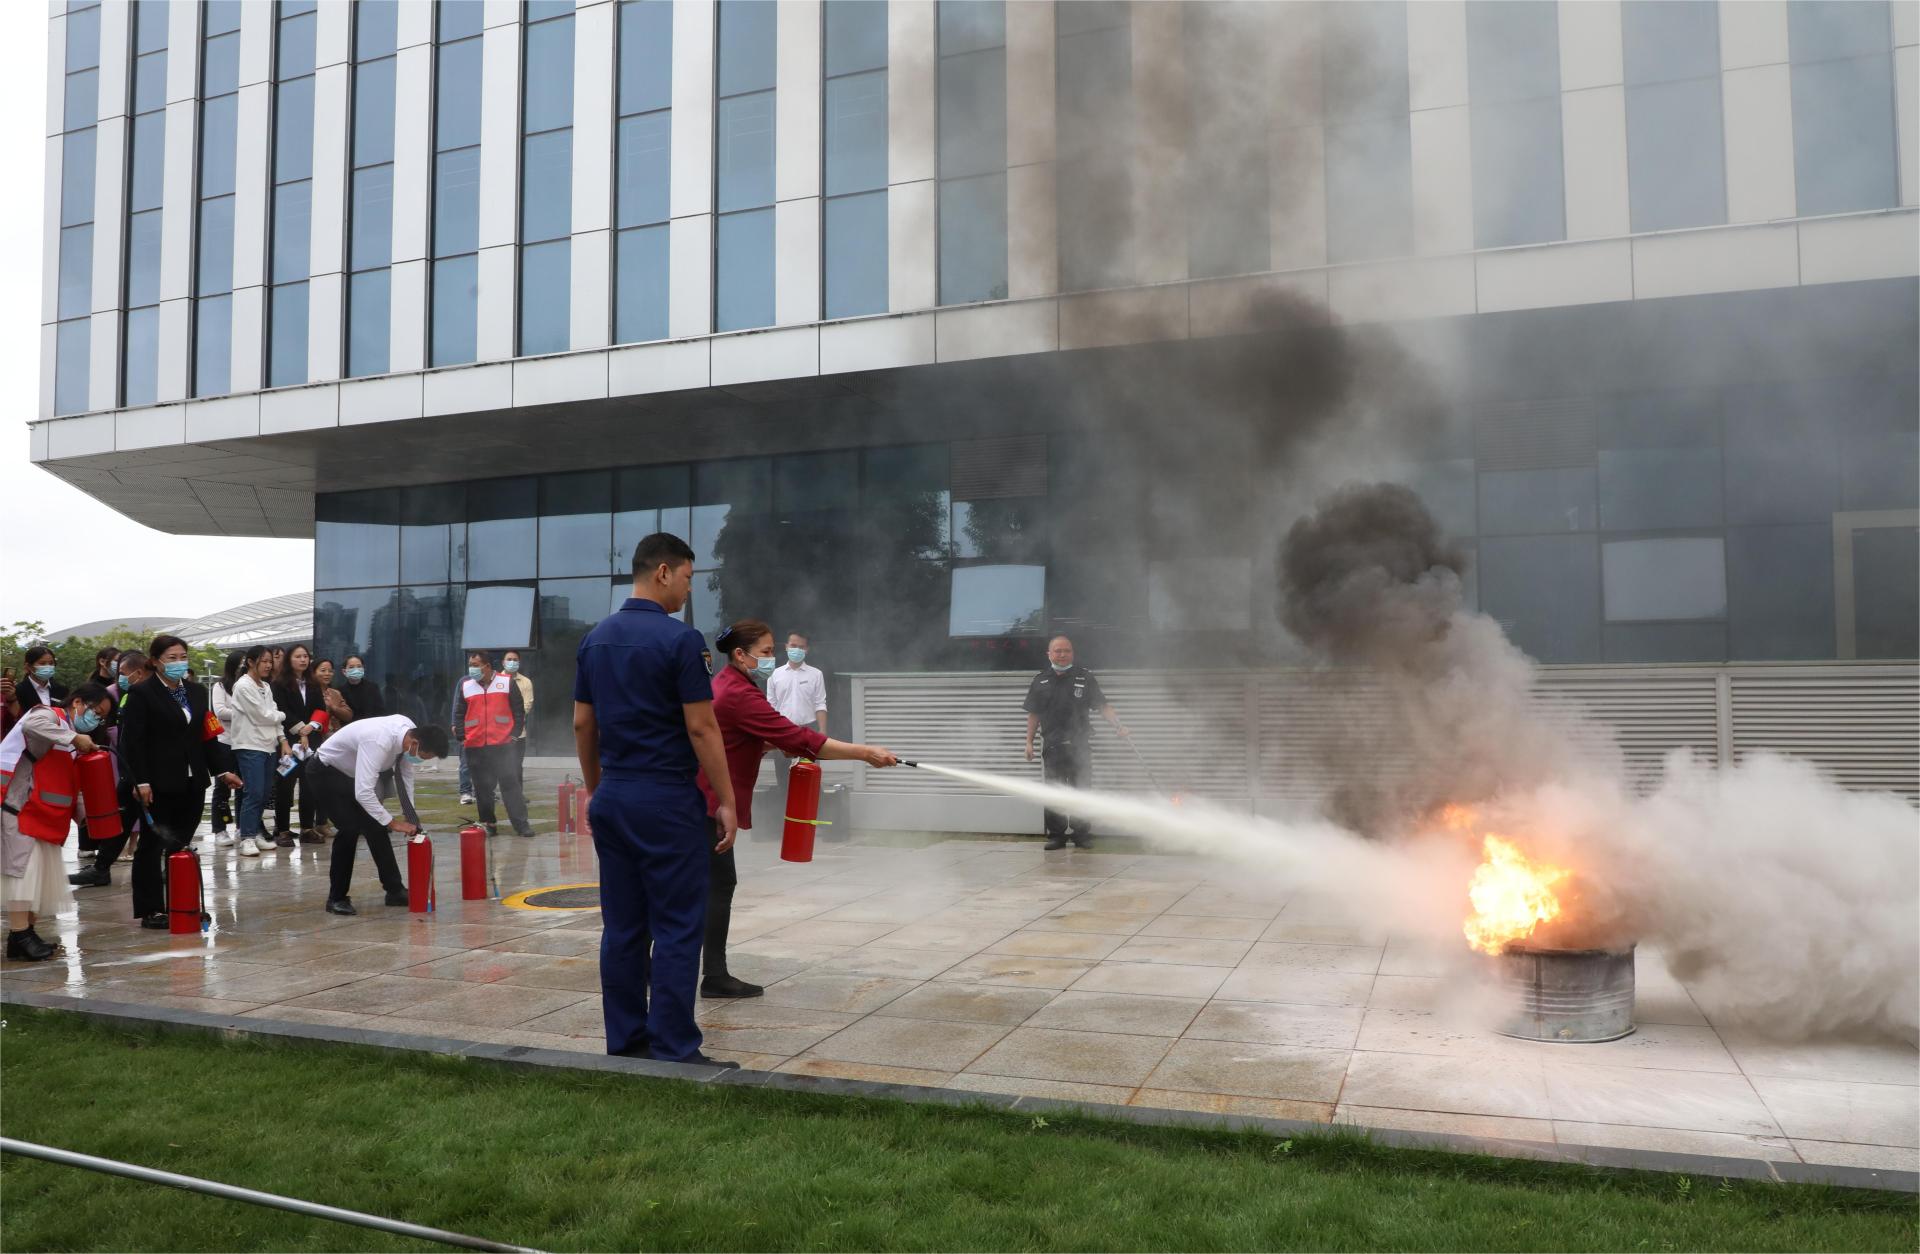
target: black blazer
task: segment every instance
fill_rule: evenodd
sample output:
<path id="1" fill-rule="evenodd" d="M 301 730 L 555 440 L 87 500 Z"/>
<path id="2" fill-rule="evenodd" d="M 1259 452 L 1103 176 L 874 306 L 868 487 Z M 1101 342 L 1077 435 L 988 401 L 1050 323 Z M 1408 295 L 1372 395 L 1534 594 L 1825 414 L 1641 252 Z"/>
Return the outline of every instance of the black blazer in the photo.
<path id="1" fill-rule="evenodd" d="M 209 700 L 207 690 L 194 681 L 184 683 L 191 717 L 183 717 L 178 703 L 158 676 L 152 676 L 131 688 L 121 712 L 118 740 L 122 760 L 134 785 L 146 784 L 163 794 L 207 789 L 211 775 L 234 771 L 234 761 L 228 746 L 206 735 Z"/>
<path id="2" fill-rule="evenodd" d="M 28 709 L 41 703 L 39 693 L 30 676 L 16 677 L 14 682 L 15 696 L 21 707 L 22 715 Z M 54 706 L 64 706 L 70 699 L 70 690 L 56 679 L 49 682 L 49 689 Z"/>
<path id="3" fill-rule="evenodd" d="M 312 711 L 325 709 L 323 687 L 310 676 L 306 682 L 306 696 L 303 702 L 298 684 L 290 680 L 272 683 L 271 690 L 282 717 L 283 735 L 292 743 L 298 743 L 291 730 L 294 725 L 311 721 Z"/>

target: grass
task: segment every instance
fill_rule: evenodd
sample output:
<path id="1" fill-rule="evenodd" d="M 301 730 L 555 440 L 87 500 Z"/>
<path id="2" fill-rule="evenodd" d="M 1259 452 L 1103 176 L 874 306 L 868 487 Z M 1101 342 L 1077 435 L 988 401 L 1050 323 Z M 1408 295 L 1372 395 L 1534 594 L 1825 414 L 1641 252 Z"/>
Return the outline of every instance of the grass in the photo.
<path id="1" fill-rule="evenodd" d="M 546 1249 L 982 1250 L 1173 1249 L 1903 1250 L 1920 1242 L 1912 1196 L 1639 1174 L 1386 1148 L 1335 1134 L 1280 1141 L 1253 1133 L 1140 1127 L 1070 1114 L 1025 1115 L 585 1074 L 523 1072 L 468 1060 L 339 1046 L 233 1040 L 100 1025 L 69 1014 L 13 1008 L 0 1038 L 0 1126 L 6 1135 Z M 9 1156 L 0 1160 L 0 1249 L 412 1249 L 378 1233 Z"/>

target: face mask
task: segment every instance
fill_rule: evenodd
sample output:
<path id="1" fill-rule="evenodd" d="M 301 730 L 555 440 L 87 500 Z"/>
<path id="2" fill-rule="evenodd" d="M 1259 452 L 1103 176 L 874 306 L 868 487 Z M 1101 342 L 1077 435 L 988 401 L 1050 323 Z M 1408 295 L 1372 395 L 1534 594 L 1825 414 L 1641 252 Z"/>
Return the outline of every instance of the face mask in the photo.
<path id="1" fill-rule="evenodd" d="M 74 730 L 81 734 L 90 734 L 99 726 L 101 719 L 94 711 L 88 709 L 82 711 L 73 721 Z"/>
<path id="2" fill-rule="evenodd" d="M 761 656 L 753 659 L 758 673 L 762 676 L 769 676 L 776 669 L 776 660 L 770 656 Z"/>
<path id="3" fill-rule="evenodd" d="M 56 674 L 56 667 L 51 665 L 41 665 L 34 668 L 34 676 L 41 681 L 50 681 Z"/>
<path id="4" fill-rule="evenodd" d="M 119 689 L 123 692 L 129 691 L 131 685 L 131 677 L 125 674 L 121 674 L 117 681 Z"/>
<path id="5" fill-rule="evenodd" d="M 507 673 L 512 674 L 517 673 L 520 668 L 520 664 L 518 660 L 507 660 L 504 665 L 504 669 Z"/>
<path id="6" fill-rule="evenodd" d="M 1051 668 L 1056 674 L 1064 673 L 1072 668 L 1072 663 L 1062 664 L 1049 661 Z"/>
<path id="7" fill-rule="evenodd" d="M 164 673 L 170 679 L 177 681 L 184 680 L 190 668 L 190 663 L 186 661 L 172 661 L 164 664 Z"/>
<path id="8" fill-rule="evenodd" d="M 467 669 L 467 675 L 470 680 L 479 681 L 482 672 L 480 667 L 470 665 Z"/>
<path id="9" fill-rule="evenodd" d="M 348 667 L 344 672 L 345 677 L 351 681 L 358 681 L 364 679 L 365 673 L 364 668 L 354 667 Z"/>
<path id="10" fill-rule="evenodd" d="M 425 759 L 413 753 L 406 753 L 404 756 L 407 763 L 414 766 L 419 766 L 423 764 Z"/>
<path id="11" fill-rule="evenodd" d="M 787 657 L 789 661 L 796 664 L 804 661 L 807 655 L 807 650 L 804 648 L 795 648 L 791 647 L 787 649 Z"/>

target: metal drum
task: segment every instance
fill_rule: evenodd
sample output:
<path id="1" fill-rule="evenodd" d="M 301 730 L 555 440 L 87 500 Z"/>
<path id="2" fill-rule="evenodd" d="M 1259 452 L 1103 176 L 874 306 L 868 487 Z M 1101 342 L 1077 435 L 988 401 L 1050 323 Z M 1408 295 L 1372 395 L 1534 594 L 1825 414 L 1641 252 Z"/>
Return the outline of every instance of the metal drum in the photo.
<path id="1" fill-rule="evenodd" d="M 1600 1042 L 1621 1038 L 1634 1031 L 1634 946 L 1618 949 L 1558 950 L 1509 946 L 1496 960 L 1501 984 L 1511 997 L 1510 1011 L 1497 1028 L 1502 1034 L 1522 1039 L 1557 1042 Z"/>

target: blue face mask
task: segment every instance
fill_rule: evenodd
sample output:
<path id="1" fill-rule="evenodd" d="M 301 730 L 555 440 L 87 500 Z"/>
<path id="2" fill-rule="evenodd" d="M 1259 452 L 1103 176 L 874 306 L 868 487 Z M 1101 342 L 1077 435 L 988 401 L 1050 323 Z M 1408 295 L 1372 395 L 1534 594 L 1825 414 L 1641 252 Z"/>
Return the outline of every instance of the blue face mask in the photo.
<path id="1" fill-rule="evenodd" d="M 504 665 L 504 670 L 510 674 L 518 673 L 520 666 L 520 662 L 515 659 L 508 659 Z"/>
<path id="2" fill-rule="evenodd" d="M 54 679 L 58 669 L 52 665 L 39 665 L 34 668 L 34 677 L 42 681 L 48 681 Z"/>
<path id="3" fill-rule="evenodd" d="M 131 677 L 125 674 L 120 674 L 117 681 L 119 689 L 123 692 L 129 691 L 131 685 Z"/>
<path id="4" fill-rule="evenodd" d="M 350 667 L 345 669 L 344 674 L 347 679 L 351 681 L 358 681 L 364 678 L 365 672 L 363 668 L 357 667 Z"/>
<path id="5" fill-rule="evenodd" d="M 185 679 L 190 669 L 190 663 L 184 660 L 164 663 L 163 669 L 166 677 L 177 682 Z"/>
<path id="6" fill-rule="evenodd" d="M 1051 669 L 1057 674 L 1064 673 L 1072 668 L 1072 663 L 1064 664 L 1055 663 L 1050 661 Z"/>
<path id="7" fill-rule="evenodd" d="M 99 726 L 101 721 L 100 716 L 90 709 L 83 710 L 73 721 L 74 730 L 81 734 L 90 734 Z"/>
<path id="8" fill-rule="evenodd" d="M 797 648 L 791 647 L 787 649 L 787 657 L 789 661 L 796 664 L 804 662 L 808 651 L 804 648 Z"/>
<path id="9" fill-rule="evenodd" d="M 469 666 L 467 669 L 467 677 L 471 680 L 477 681 L 480 679 L 482 672 L 481 668 L 476 666 Z"/>
<path id="10" fill-rule="evenodd" d="M 753 659 L 756 667 L 757 673 L 762 676 L 770 676 L 776 668 L 776 659 L 770 656 L 761 656 Z"/>
<path id="11" fill-rule="evenodd" d="M 406 753 L 404 756 L 407 763 L 413 766 L 419 766 L 423 764 L 425 759 L 413 753 Z"/>

